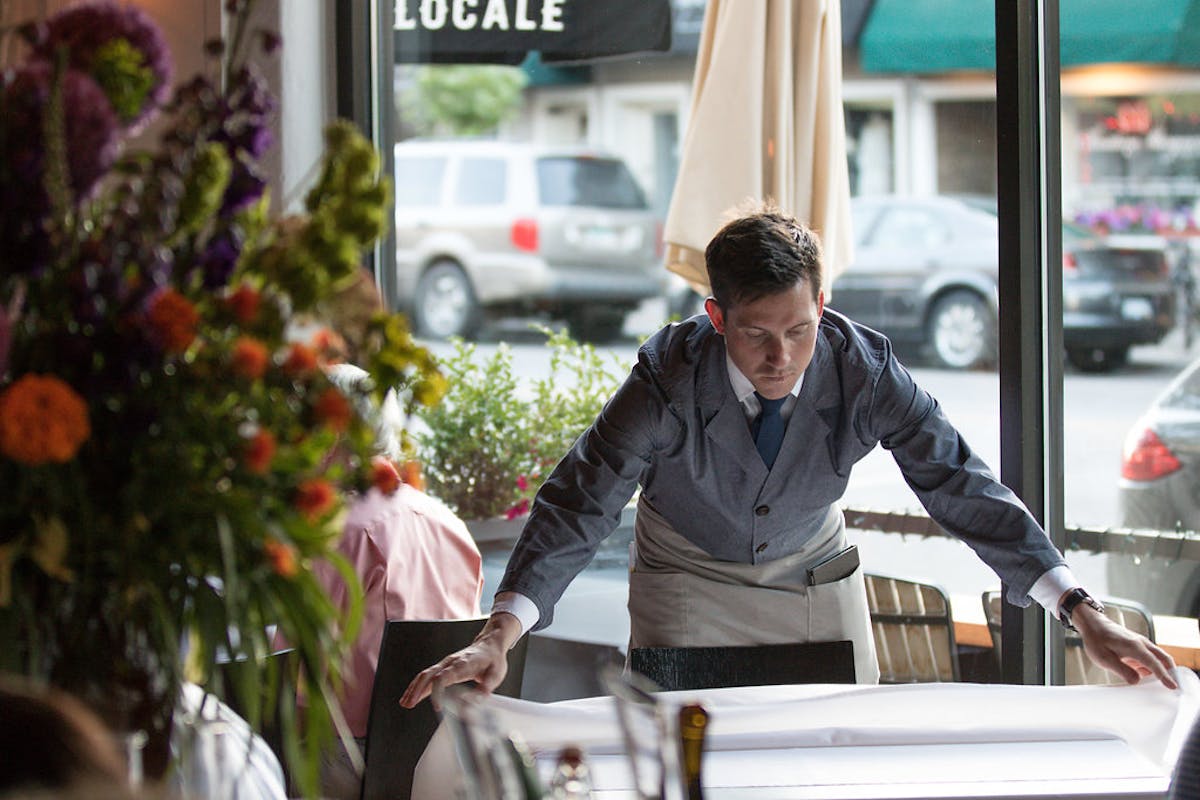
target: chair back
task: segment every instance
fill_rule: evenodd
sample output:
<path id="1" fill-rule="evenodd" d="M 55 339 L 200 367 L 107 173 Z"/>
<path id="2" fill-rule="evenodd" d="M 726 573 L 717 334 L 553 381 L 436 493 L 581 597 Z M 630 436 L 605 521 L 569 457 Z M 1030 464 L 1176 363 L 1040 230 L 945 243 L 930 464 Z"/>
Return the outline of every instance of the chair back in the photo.
<path id="1" fill-rule="evenodd" d="M 412 709 L 401 708 L 399 701 L 408 684 L 417 673 L 449 654 L 470 644 L 486 622 L 486 617 L 461 620 L 389 620 L 385 626 L 372 693 L 365 752 L 365 769 L 361 798 L 365 800 L 410 800 L 415 766 L 440 722 L 430 702 L 423 702 Z M 523 678 L 528 637 L 524 636 L 508 653 L 508 675 L 495 692 L 512 697 L 519 696 Z"/>
<path id="2" fill-rule="evenodd" d="M 865 574 L 865 581 L 882 683 L 945 682 L 960 680 L 960 669 L 950 602 L 947 593 L 938 585 L 877 574 Z"/>
<path id="3" fill-rule="evenodd" d="M 852 641 L 841 641 L 717 647 L 656 647 L 632 648 L 630 652 L 630 668 L 652 681 L 664 690 L 690 690 L 722 687 L 814 683 L 854 683 L 856 679 Z"/>
<path id="4" fill-rule="evenodd" d="M 1106 669 L 1097 665 L 1086 655 L 1081 638 L 1077 632 L 1067 630 L 1065 641 L 1065 685 L 1099 685 L 1124 684 L 1123 679 Z M 1151 642 L 1156 641 L 1152 613 L 1143 605 L 1135 601 L 1118 598 L 1099 598 L 1105 607 L 1105 615 L 1119 625 L 1147 637 Z M 1002 594 L 997 589 L 983 592 L 982 601 L 997 663 L 1000 664 L 1001 646 Z"/>

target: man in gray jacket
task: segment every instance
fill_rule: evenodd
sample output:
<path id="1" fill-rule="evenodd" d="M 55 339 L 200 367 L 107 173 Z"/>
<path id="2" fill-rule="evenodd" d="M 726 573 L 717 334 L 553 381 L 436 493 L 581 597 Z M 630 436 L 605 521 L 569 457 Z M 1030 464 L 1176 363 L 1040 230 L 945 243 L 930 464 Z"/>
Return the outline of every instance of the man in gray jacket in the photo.
<path id="1" fill-rule="evenodd" d="M 906 480 L 934 520 L 968 544 L 1008 584 L 1010 601 L 1023 607 L 1035 601 L 1079 630 L 1090 658 L 1132 683 L 1152 674 L 1174 689 L 1171 657 L 1152 643 L 1111 622 L 1079 584 L 1036 520 L 973 452 L 931 397 L 895 358 L 887 338 L 824 307 L 820 244 L 814 233 L 789 216 L 768 207 L 736 218 L 715 235 L 705 252 L 712 293 L 704 316 L 667 326 L 643 344 L 631 374 L 539 491 L 498 591 L 489 622 L 472 645 L 443 659 L 414 678 L 401 702 L 411 708 L 436 686 L 474 679 L 486 691 L 498 685 L 506 669 L 504 653 L 523 632 L 549 625 L 557 599 L 618 524 L 621 510 L 640 486 L 629 597 L 632 646 L 718 646 L 850 639 L 854 644 L 857 676 L 865 683 L 879 679 L 862 575 L 853 547 L 847 547 L 840 501 L 853 465 L 880 443 L 891 452 Z"/>

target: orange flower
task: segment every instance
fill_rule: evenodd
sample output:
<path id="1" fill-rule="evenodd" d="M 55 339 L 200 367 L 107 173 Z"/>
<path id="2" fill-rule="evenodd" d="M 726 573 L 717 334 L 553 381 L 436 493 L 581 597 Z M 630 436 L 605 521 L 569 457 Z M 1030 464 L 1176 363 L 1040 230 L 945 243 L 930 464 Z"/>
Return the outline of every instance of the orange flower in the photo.
<path id="1" fill-rule="evenodd" d="M 243 284 L 226 297 L 226 302 L 236 319 L 243 324 L 250 324 L 257 315 L 261 299 L 260 292 L 247 285 Z"/>
<path id="2" fill-rule="evenodd" d="M 71 386 L 53 375 L 25 374 L 0 395 L 0 453 L 20 463 L 31 465 L 41 465 L 49 462 L 64 463 L 73 459 L 81 446 L 91 435 L 87 405 Z"/>
<path id="3" fill-rule="evenodd" d="M 290 346 L 288 354 L 282 366 L 283 370 L 291 376 L 303 376 L 315 370 L 318 365 L 317 356 L 313 349 L 301 343 L 294 343 Z"/>
<path id="4" fill-rule="evenodd" d="M 291 545 L 272 538 L 264 540 L 263 549 L 266 557 L 275 572 L 283 578 L 293 578 L 298 572 L 298 562 L 295 548 Z"/>
<path id="5" fill-rule="evenodd" d="M 247 441 L 243 453 L 243 459 L 246 466 L 251 472 L 261 474 L 267 471 L 275 454 L 277 444 L 274 435 L 268 431 L 260 430 Z"/>
<path id="6" fill-rule="evenodd" d="M 419 490 L 424 491 L 425 485 L 420 462 L 414 459 L 407 461 L 402 465 L 401 474 L 403 482 Z"/>
<path id="7" fill-rule="evenodd" d="M 382 494 L 391 495 L 397 491 L 401 483 L 401 477 L 393 462 L 386 458 L 378 456 L 372 459 L 372 483 Z"/>
<path id="8" fill-rule="evenodd" d="M 330 387 L 322 391 L 314 404 L 314 410 L 317 420 L 327 425 L 332 429 L 339 432 L 345 431 L 349 425 L 353 412 L 350 403 L 342 393 L 335 387 Z"/>
<path id="9" fill-rule="evenodd" d="M 270 357 L 267 348 L 263 343 L 252 337 L 242 336 L 235 341 L 232 351 L 232 369 L 236 374 L 251 380 L 261 377 L 265 371 Z"/>
<path id="10" fill-rule="evenodd" d="M 326 363 L 340 363 L 345 360 L 346 344 L 342 336 L 328 328 L 322 328 L 312 336 L 310 342 L 312 347 Z"/>
<path id="11" fill-rule="evenodd" d="M 297 488 L 293 503 L 295 507 L 311 521 L 315 521 L 332 508 L 335 501 L 335 494 L 332 486 L 327 480 L 319 478 L 313 478 L 301 482 Z"/>
<path id="12" fill-rule="evenodd" d="M 150 301 L 147 311 L 147 322 L 153 335 L 166 352 L 182 352 L 190 346 L 196 337 L 200 317 L 194 305 L 175 290 L 167 288 L 157 293 Z"/>

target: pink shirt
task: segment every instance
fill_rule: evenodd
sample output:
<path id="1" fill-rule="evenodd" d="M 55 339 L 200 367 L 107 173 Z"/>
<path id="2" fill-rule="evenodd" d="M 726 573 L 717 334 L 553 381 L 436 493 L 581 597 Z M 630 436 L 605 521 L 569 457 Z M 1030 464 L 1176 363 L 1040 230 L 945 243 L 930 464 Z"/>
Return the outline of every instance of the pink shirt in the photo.
<path id="1" fill-rule="evenodd" d="M 342 709 L 354 737 L 366 737 L 371 692 L 385 623 L 390 619 L 453 619 L 479 616 L 483 577 L 480 552 L 463 522 L 442 504 L 411 486 L 402 485 L 397 492 L 388 497 L 373 489 L 350 504 L 338 551 L 348 560 L 362 583 L 364 613 L 362 625 L 345 663 Z M 315 573 L 335 604 L 344 608 L 347 604 L 345 584 L 332 566 L 320 563 Z"/>

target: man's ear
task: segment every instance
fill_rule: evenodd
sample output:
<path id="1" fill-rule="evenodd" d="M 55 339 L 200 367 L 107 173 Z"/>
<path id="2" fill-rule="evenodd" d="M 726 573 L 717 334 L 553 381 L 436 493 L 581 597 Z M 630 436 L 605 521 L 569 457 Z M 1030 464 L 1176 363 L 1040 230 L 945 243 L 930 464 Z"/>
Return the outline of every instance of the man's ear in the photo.
<path id="1" fill-rule="evenodd" d="M 824 290 L 820 289 L 818 295 L 817 301 L 818 307 L 818 318 L 822 315 L 825 305 L 825 297 Z"/>
<path id="2" fill-rule="evenodd" d="M 707 314 L 714 328 L 718 334 L 724 335 L 725 331 L 725 322 L 723 316 L 723 311 L 714 298 L 710 296 L 705 300 L 704 307 Z"/>

